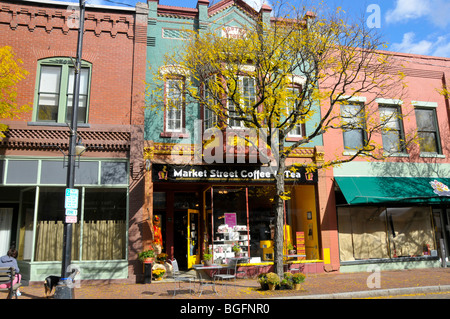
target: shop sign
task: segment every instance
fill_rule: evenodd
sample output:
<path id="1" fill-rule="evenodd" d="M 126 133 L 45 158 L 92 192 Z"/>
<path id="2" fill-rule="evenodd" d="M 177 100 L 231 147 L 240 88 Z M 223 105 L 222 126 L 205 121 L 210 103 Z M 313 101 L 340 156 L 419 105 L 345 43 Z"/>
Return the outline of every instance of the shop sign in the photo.
<path id="1" fill-rule="evenodd" d="M 254 166 L 248 165 L 244 166 L 222 165 L 182 165 L 152 164 L 152 176 L 153 182 L 259 182 L 273 182 L 277 168 L 265 166 Z M 285 170 L 285 182 L 313 183 L 317 183 L 317 172 L 309 173 L 303 168 L 296 168 L 295 171 Z"/>

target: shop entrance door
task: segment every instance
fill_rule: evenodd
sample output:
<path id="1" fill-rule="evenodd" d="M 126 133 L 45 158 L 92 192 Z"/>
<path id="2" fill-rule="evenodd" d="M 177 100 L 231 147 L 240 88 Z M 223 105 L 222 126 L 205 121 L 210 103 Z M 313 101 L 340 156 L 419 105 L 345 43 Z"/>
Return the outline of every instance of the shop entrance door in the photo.
<path id="1" fill-rule="evenodd" d="M 200 259 L 199 248 L 199 210 L 188 209 L 187 238 L 187 265 L 188 269 L 192 268 L 194 264 L 198 264 Z"/>
<path id="2" fill-rule="evenodd" d="M 199 210 L 189 209 L 187 210 L 179 211 L 175 213 L 174 234 L 174 255 L 178 263 L 180 268 L 192 268 L 193 264 L 198 264 L 200 259 L 199 250 Z"/>

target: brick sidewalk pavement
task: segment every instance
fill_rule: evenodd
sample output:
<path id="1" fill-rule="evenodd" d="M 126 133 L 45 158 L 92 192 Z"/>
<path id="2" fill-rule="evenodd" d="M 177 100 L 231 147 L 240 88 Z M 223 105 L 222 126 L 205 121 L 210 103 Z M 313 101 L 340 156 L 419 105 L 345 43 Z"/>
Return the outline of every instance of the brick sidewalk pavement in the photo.
<path id="1" fill-rule="evenodd" d="M 379 273 L 379 288 L 369 288 L 366 281 L 374 283 L 369 277 L 372 273 L 365 272 L 355 273 L 338 273 L 308 274 L 301 291 L 288 290 L 262 291 L 256 279 L 240 279 L 230 286 L 217 285 L 219 294 L 214 293 L 210 287 L 205 287 L 201 296 L 197 293 L 188 293 L 189 284 L 182 283 L 183 290 L 179 291 L 173 296 L 174 283 L 167 280 L 159 282 L 154 281 L 150 284 L 125 283 L 121 282 L 106 283 L 101 281 L 95 282 L 81 282 L 80 287 L 74 289 L 74 299 L 247 299 L 270 298 L 286 298 L 297 296 L 319 295 L 385 289 L 416 287 L 441 286 L 450 285 L 450 268 L 429 268 L 425 269 L 416 269 L 392 271 L 383 271 Z M 22 294 L 19 299 L 45 299 L 43 284 L 34 284 L 20 288 Z M 0 298 L 5 298 L 6 294 L 0 293 Z"/>

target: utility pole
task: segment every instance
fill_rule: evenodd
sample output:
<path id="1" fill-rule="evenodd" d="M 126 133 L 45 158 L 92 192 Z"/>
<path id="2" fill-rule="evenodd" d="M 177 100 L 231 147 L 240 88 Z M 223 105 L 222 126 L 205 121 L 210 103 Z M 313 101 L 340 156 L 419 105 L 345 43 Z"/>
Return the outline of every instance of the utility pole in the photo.
<path id="1" fill-rule="evenodd" d="M 82 52 L 85 14 L 85 0 L 79 0 L 79 25 L 77 47 L 77 52 L 74 70 L 74 86 L 71 123 L 70 130 L 67 176 L 66 193 L 66 201 L 67 199 L 67 190 L 74 190 L 75 170 L 75 160 L 76 154 L 75 150 L 77 141 L 78 114 L 80 83 L 80 79 Z M 56 288 L 55 293 L 55 299 L 73 299 L 73 285 L 71 281 L 67 279 L 71 273 L 68 268 L 71 264 L 72 243 L 73 223 L 68 223 L 66 218 L 64 222 L 63 249 L 61 275 L 61 279 Z M 76 204 L 78 206 L 78 199 Z"/>

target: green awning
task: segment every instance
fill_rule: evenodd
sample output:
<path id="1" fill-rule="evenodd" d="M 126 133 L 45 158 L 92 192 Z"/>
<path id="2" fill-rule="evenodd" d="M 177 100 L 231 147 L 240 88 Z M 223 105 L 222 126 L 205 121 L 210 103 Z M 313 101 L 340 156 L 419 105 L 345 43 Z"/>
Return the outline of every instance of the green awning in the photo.
<path id="1" fill-rule="evenodd" d="M 394 203 L 406 203 L 435 204 L 446 203 L 450 204 L 450 192 L 446 186 L 450 186 L 450 178 L 426 178 L 404 177 L 334 177 L 348 204 L 353 205 L 357 204 Z M 435 181 L 442 183 L 436 191 L 430 182 Z"/>

